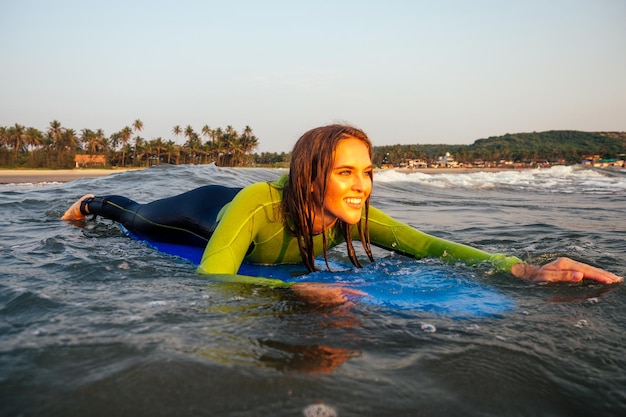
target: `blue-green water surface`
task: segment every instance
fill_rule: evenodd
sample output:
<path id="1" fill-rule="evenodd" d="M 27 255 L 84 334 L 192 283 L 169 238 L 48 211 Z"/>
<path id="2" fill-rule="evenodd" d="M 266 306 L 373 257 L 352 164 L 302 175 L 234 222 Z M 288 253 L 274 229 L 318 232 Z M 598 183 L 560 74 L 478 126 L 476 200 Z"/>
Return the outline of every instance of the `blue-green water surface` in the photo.
<path id="1" fill-rule="evenodd" d="M 101 218 L 80 228 L 58 220 L 66 208 L 84 193 L 121 194 L 145 202 L 213 183 L 237 186 L 278 178 L 285 171 L 256 169 L 222 169 L 211 166 L 156 167 L 62 184 L 0 184 L 0 416 L 302 416 L 310 405 L 323 404 L 338 416 L 559 416 L 624 415 L 626 411 L 626 291 L 623 284 L 605 286 L 592 283 L 548 285 L 531 284 L 479 267 L 441 264 L 438 260 L 412 260 L 376 250 L 377 259 L 412 271 L 431 266 L 470 278 L 512 299 L 515 307 L 500 315 L 457 317 L 430 311 L 409 311 L 359 303 L 347 309 L 307 305 L 286 290 L 212 282 L 197 274 L 192 264 L 156 251 L 124 236 L 117 226 Z M 573 167 L 555 167 L 551 169 L 462 174 L 376 173 L 372 204 L 423 231 L 495 252 L 505 252 L 541 264 L 564 254 L 626 276 L 626 176 L 623 171 L 598 171 Z M 330 255 L 338 261 L 346 260 L 341 247 Z"/>

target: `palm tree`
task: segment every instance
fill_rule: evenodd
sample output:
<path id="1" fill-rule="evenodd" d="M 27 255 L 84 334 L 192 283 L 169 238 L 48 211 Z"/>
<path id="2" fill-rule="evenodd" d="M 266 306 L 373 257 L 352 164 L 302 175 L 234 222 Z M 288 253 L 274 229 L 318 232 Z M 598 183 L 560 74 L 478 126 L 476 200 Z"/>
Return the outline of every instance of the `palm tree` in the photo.
<path id="1" fill-rule="evenodd" d="M 172 155 L 176 156 L 176 164 L 178 164 L 178 162 L 180 154 L 180 150 L 179 146 L 174 143 L 173 141 L 169 140 L 165 145 L 165 151 L 167 154 L 167 163 L 170 164 Z"/>
<path id="2" fill-rule="evenodd" d="M 61 156 L 69 155 L 76 152 L 76 150 L 78 147 L 79 140 L 74 129 L 65 129 L 61 137 L 61 142 L 59 148 L 61 152 L 59 156 L 59 161 Z M 69 161 L 65 160 L 62 163 L 63 166 L 67 166 L 71 165 Z"/>
<path id="3" fill-rule="evenodd" d="M 182 134 L 182 130 L 180 126 L 181 125 L 177 125 L 173 127 L 172 133 L 175 135 L 176 139 Z"/>
<path id="4" fill-rule="evenodd" d="M 125 165 L 125 159 L 126 147 L 132 135 L 132 131 L 130 127 L 126 125 L 119 133 L 119 137 L 122 147 L 122 167 L 126 166 Z"/>
<path id="5" fill-rule="evenodd" d="M 159 137 L 149 142 L 151 143 L 150 144 L 150 148 L 155 151 L 156 151 L 157 161 L 157 165 L 160 165 L 161 159 L 161 151 L 165 150 L 166 146 L 161 137 Z"/>
<path id="6" fill-rule="evenodd" d="M 30 166 L 33 167 L 35 166 L 35 152 L 39 147 L 43 145 L 43 134 L 40 130 L 33 127 L 29 127 L 26 131 L 26 146 L 29 150 L 30 158 Z"/>
<path id="7" fill-rule="evenodd" d="M 2 156 L 4 160 L 4 161 L 0 160 L 0 164 L 8 164 L 7 155 L 7 153 L 4 148 L 9 146 L 8 145 L 8 131 L 6 127 L 4 126 L 0 126 L 0 156 Z"/>
<path id="8" fill-rule="evenodd" d="M 239 141 L 239 135 L 235 129 L 230 125 L 226 127 L 225 137 L 224 138 L 227 150 L 230 157 L 228 164 L 228 166 L 235 166 L 236 164 L 238 155 L 241 153 L 241 147 Z"/>
<path id="9" fill-rule="evenodd" d="M 13 148 L 14 152 L 14 158 L 16 164 L 18 161 L 18 156 L 19 152 L 25 148 L 26 144 L 26 128 L 17 123 L 8 130 L 9 134 L 8 138 L 9 142 Z"/>
<path id="10" fill-rule="evenodd" d="M 212 129 L 207 125 L 209 124 L 206 124 L 203 126 L 201 131 L 203 136 L 208 137 L 206 138 L 212 137 Z"/>
<path id="11" fill-rule="evenodd" d="M 213 135 L 214 151 L 216 155 L 216 165 L 222 166 L 223 162 L 223 156 L 228 152 L 224 137 L 225 135 L 223 129 L 219 127 L 213 131 Z"/>
<path id="12" fill-rule="evenodd" d="M 196 135 L 192 126 L 191 125 L 187 125 L 184 132 L 184 135 L 187 137 L 188 141 L 193 139 Z"/>
<path id="13" fill-rule="evenodd" d="M 83 152 L 92 155 L 105 153 L 111 162 L 125 166 L 129 155 L 134 154 L 134 164 L 143 165 L 143 157 L 149 156 L 152 151 L 158 165 L 166 160 L 163 154 L 167 154 L 167 163 L 207 163 L 213 161 L 220 166 L 236 166 L 247 162 L 248 157 L 258 146 L 258 138 L 254 135 L 250 126 L 246 126 L 240 135 L 231 125 L 224 128 L 211 129 L 207 123 L 203 126 L 200 135 L 189 124 L 184 130 L 178 125 L 173 128 L 172 132 L 176 137 L 183 135 L 188 139 L 182 146 L 171 140 L 164 142 L 161 137 L 151 140 L 148 144 L 139 134 L 143 129 L 143 122 L 137 118 L 132 124 L 106 138 L 102 128 L 95 131 L 87 128 L 82 129 L 79 134 L 73 129 L 65 129 L 58 120 L 53 120 L 45 132 L 32 128 L 27 128 L 19 124 L 9 127 L 0 126 L 0 163 L 36 166 L 45 165 L 51 167 L 66 167 L 76 152 Z M 134 146 L 129 145 L 129 140 L 134 136 Z M 202 143 L 202 136 L 207 142 Z M 181 152 L 184 158 L 181 162 Z"/>
<path id="14" fill-rule="evenodd" d="M 186 148 L 187 152 L 192 164 L 196 164 L 198 155 L 202 153 L 201 146 L 201 142 L 198 136 L 194 131 L 191 125 L 186 126 L 184 134 L 188 139 L 183 146 Z"/>
<path id="15" fill-rule="evenodd" d="M 203 163 L 207 163 L 210 156 L 212 152 L 212 147 L 208 141 L 203 145 L 203 153 L 205 158 Z M 202 135 L 206 137 L 208 140 L 208 138 L 212 138 L 213 132 L 211 128 L 210 128 L 208 124 L 206 124 L 202 127 L 201 131 Z"/>
<path id="16" fill-rule="evenodd" d="M 111 164 L 115 165 L 119 165 L 119 155 L 118 150 L 121 140 L 121 132 L 115 132 L 111 134 L 108 140 L 109 154 Z"/>
<path id="17" fill-rule="evenodd" d="M 93 156 L 97 153 L 98 149 L 98 145 L 97 138 L 95 132 L 90 129 L 84 128 L 81 133 L 81 141 L 85 147 L 88 153 Z"/>
<path id="18" fill-rule="evenodd" d="M 206 142 L 205 147 L 207 155 L 207 159 L 206 162 L 208 163 L 215 162 L 219 153 L 218 154 L 217 142 L 212 141 L 210 142 Z"/>
<path id="19" fill-rule="evenodd" d="M 146 141 L 141 137 L 136 135 L 135 139 L 134 154 L 134 158 L 133 156 L 134 161 L 138 161 L 138 166 L 141 166 L 141 162 L 142 156 L 146 155 L 145 149 L 146 151 Z"/>
<path id="20" fill-rule="evenodd" d="M 62 136 L 64 129 L 61 124 L 58 120 L 54 120 L 49 124 L 50 126 L 47 131 L 48 137 L 49 145 L 56 154 L 57 158 L 57 165 L 60 163 L 61 145 Z"/>
<path id="21" fill-rule="evenodd" d="M 258 146 L 258 138 L 254 135 L 250 126 L 246 125 L 240 139 L 241 146 L 244 158 L 246 154 L 251 154 Z"/>
<path id="22" fill-rule="evenodd" d="M 0 147 L 5 146 L 7 146 L 7 135 L 8 137 L 7 128 L 4 126 L 0 126 Z"/>
<path id="23" fill-rule="evenodd" d="M 132 127 L 135 132 L 136 135 L 137 133 L 143 131 L 144 126 L 143 122 L 139 119 L 136 119 L 133 123 Z"/>
<path id="24" fill-rule="evenodd" d="M 135 151 L 136 155 L 137 155 L 135 159 L 139 166 L 143 166 L 142 161 L 145 157 L 146 163 L 146 167 L 150 167 L 150 162 L 151 156 L 153 152 L 152 142 L 147 142 L 142 138 L 138 137 L 139 142 L 136 144 Z"/>
<path id="25" fill-rule="evenodd" d="M 108 150 L 109 147 L 108 142 L 105 136 L 104 130 L 100 128 L 96 130 L 95 135 L 99 144 L 99 150 L 104 153 Z"/>
<path id="26" fill-rule="evenodd" d="M 122 155 L 131 155 L 134 149 L 129 142 L 122 146 Z M 124 158 L 123 161 L 125 160 Z"/>
<path id="27" fill-rule="evenodd" d="M 143 131 L 144 124 L 143 123 L 140 119 L 137 119 L 133 122 L 132 127 L 134 132 L 136 136 L 135 137 L 134 159 L 136 162 L 138 154 L 140 151 L 140 147 L 144 145 L 145 142 L 143 138 L 139 137 L 138 133 L 142 131 Z"/>

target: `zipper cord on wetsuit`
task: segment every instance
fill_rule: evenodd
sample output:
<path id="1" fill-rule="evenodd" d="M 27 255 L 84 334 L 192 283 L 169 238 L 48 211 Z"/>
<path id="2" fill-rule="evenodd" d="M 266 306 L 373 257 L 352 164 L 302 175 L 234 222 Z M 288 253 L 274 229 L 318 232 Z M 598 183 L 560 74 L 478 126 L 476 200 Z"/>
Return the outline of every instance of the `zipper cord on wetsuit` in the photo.
<path id="1" fill-rule="evenodd" d="M 157 223 L 141 215 L 135 211 L 125 208 L 108 200 L 105 200 L 105 203 L 111 205 L 116 208 L 122 211 L 133 214 L 141 219 L 146 222 L 155 226 L 165 228 L 171 230 L 180 231 L 188 233 L 193 235 L 207 242 L 210 240 L 207 238 L 192 231 L 180 227 L 163 224 Z"/>

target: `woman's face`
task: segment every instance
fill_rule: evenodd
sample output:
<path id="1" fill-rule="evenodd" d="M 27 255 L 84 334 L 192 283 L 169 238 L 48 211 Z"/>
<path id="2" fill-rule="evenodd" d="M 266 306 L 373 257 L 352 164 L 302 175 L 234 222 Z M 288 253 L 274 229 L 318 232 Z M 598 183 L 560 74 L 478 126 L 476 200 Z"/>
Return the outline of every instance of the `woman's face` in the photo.
<path id="1" fill-rule="evenodd" d="M 333 163 L 324 198 L 324 223 L 327 228 L 331 226 L 339 219 L 349 224 L 356 224 L 361 218 L 362 210 L 372 190 L 372 164 L 366 144 L 360 140 L 353 138 L 340 140 L 334 152 Z M 321 232 L 322 226 L 320 217 L 318 215 L 319 223 L 316 219 L 316 232 Z"/>

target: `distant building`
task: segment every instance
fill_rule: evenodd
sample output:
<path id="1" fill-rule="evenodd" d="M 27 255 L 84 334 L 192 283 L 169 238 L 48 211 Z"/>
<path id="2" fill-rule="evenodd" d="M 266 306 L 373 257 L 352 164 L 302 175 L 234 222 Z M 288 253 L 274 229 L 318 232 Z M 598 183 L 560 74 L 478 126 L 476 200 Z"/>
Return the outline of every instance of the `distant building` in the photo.
<path id="1" fill-rule="evenodd" d="M 435 164 L 436 167 L 446 167 L 444 168 L 453 167 L 457 167 L 458 163 L 455 161 L 453 156 L 448 152 L 443 156 L 439 156 L 436 161 Z"/>
<path id="2" fill-rule="evenodd" d="M 477 159 L 473 161 L 473 166 L 478 168 L 482 168 L 486 167 L 486 162 L 481 159 Z"/>
<path id="3" fill-rule="evenodd" d="M 408 161 L 407 159 L 407 164 L 408 168 L 414 169 L 418 169 L 427 168 L 428 164 L 424 161 L 419 159 L 415 160 L 416 159 L 409 159 Z"/>
<path id="4" fill-rule="evenodd" d="M 74 161 L 76 168 L 91 166 L 106 166 L 106 155 L 75 155 Z"/>
<path id="5" fill-rule="evenodd" d="M 583 157 L 582 164 L 588 166 L 592 166 L 596 163 L 594 162 L 597 161 L 601 159 L 601 156 L 597 154 L 593 155 L 584 155 Z"/>
<path id="6" fill-rule="evenodd" d="M 604 167 L 602 168 L 611 167 L 624 167 L 624 162 L 623 160 L 613 159 L 601 159 L 594 162 L 593 166 L 596 167 Z"/>
<path id="7" fill-rule="evenodd" d="M 581 160 L 582 165 L 596 167 L 604 168 L 609 167 L 624 167 L 624 160 L 615 159 L 609 158 L 602 159 L 599 155 L 594 155 L 592 156 L 584 156 L 582 162 Z"/>

